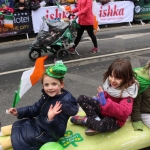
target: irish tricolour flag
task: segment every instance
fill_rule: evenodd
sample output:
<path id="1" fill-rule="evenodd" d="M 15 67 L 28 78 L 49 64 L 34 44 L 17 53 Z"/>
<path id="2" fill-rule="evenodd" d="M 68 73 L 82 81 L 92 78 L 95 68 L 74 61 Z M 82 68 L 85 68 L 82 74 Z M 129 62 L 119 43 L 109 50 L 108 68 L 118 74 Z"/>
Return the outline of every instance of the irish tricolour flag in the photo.
<path id="1" fill-rule="evenodd" d="M 4 27 L 9 28 L 13 28 L 13 24 L 14 26 L 13 22 L 14 16 L 12 15 L 4 15 Z"/>
<path id="2" fill-rule="evenodd" d="M 60 5 L 56 0 L 55 2 L 59 9 L 65 12 L 71 12 L 71 6 L 64 6 Z"/>
<path id="3" fill-rule="evenodd" d="M 20 85 L 18 89 L 15 93 L 14 100 L 12 104 L 12 107 L 15 107 L 18 103 L 23 95 L 34 85 L 40 80 L 42 76 L 45 71 L 44 64 L 44 62 L 48 56 L 44 56 L 46 57 L 41 57 L 36 60 L 35 65 L 34 67 L 29 70 L 28 70 L 24 72 L 23 73 L 21 79 Z"/>

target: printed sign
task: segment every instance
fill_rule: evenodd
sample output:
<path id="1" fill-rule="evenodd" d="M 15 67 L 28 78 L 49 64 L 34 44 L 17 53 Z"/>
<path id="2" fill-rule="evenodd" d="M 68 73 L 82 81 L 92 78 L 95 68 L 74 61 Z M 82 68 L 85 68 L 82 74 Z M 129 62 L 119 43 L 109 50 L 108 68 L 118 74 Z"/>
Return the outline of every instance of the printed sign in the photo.
<path id="1" fill-rule="evenodd" d="M 4 25 L 4 16 L 2 15 L 0 15 L 0 37 L 8 36 L 13 35 L 25 33 L 29 33 L 32 29 L 32 23 L 30 13 L 28 11 L 24 11 L 22 12 L 15 12 L 14 14 L 14 18 L 13 22 L 14 26 L 13 28 L 5 28 Z"/>
<path id="2" fill-rule="evenodd" d="M 110 2 L 104 5 L 101 5 L 101 3 L 97 3 L 98 8 L 99 12 L 98 16 L 99 16 L 98 20 L 99 24 L 113 24 L 118 23 L 129 22 L 133 21 L 133 12 L 134 6 L 133 2 L 127 1 L 119 1 L 115 2 Z"/>
<path id="3" fill-rule="evenodd" d="M 134 19 L 137 20 L 149 20 L 150 18 L 150 3 L 145 3 L 144 0 L 141 0 L 135 3 L 134 14 Z"/>
<path id="4" fill-rule="evenodd" d="M 113 24 L 118 23 L 129 22 L 133 21 L 133 14 L 134 6 L 133 2 L 129 1 L 119 1 L 115 2 L 110 2 L 104 5 L 101 5 L 101 3 L 97 2 L 97 6 L 98 20 L 99 25 L 104 24 Z M 42 17 L 45 16 L 49 19 L 61 18 L 61 19 L 66 17 L 68 14 L 62 11 L 56 6 L 51 6 L 53 7 L 42 7 L 40 8 L 36 11 L 32 11 L 32 15 L 33 27 L 35 33 L 38 33 L 43 22 Z M 44 27 L 45 32 L 46 31 L 48 31 L 48 28 L 46 24 Z M 74 8 L 74 6 L 72 3 L 71 7 Z"/>

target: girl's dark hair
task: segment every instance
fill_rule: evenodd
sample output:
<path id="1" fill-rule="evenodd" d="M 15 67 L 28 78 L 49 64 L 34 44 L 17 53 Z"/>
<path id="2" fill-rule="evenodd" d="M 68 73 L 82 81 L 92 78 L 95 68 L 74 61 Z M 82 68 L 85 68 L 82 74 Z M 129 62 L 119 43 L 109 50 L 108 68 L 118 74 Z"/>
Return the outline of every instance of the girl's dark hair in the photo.
<path id="1" fill-rule="evenodd" d="M 109 67 L 107 71 L 104 73 L 103 78 L 103 83 L 111 74 L 112 76 L 112 72 L 113 72 L 114 76 L 119 79 L 123 79 L 123 80 L 122 84 L 120 88 L 121 88 L 121 96 L 123 91 L 123 90 L 127 88 L 133 84 L 134 83 L 136 83 L 135 78 L 136 80 L 136 75 L 133 70 L 131 64 L 128 60 L 124 59 L 116 59 Z"/>
<path id="2" fill-rule="evenodd" d="M 43 78 L 46 76 L 48 76 L 45 72 L 42 77 L 41 82 L 43 85 Z M 59 83 L 63 83 L 63 78 L 56 78 L 61 82 Z"/>

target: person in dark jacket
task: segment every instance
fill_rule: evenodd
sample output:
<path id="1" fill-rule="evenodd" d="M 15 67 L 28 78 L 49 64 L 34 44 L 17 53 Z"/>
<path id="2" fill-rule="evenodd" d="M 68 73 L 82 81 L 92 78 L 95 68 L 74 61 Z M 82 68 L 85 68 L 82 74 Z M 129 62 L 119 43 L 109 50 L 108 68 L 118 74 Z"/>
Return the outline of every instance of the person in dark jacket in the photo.
<path id="1" fill-rule="evenodd" d="M 139 68 L 135 68 L 134 70 L 137 74 L 137 80 L 139 83 L 140 88 L 139 89 L 138 95 L 135 99 L 133 106 L 132 115 L 131 113 L 132 124 L 135 131 L 143 131 L 143 129 L 144 123 L 149 129 L 150 127 L 150 61 L 143 67 Z"/>
<path id="2" fill-rule="evenodd" d="M 30 7 L 26 1 L 24 0 L 19 0 L 19 2 L 17 2 L 14 6 L 14 11 L 16 11 L 29 10 L 30 8 Z"/>
<path id="3" fill-rule="evenodd" d="M 16 118 L 20 119 L 17 121 L 11 126 L 2 127 L 1 130 L 0 135 L 6 135 L 11 134 L 11 136 L 2 141 L 0 146 L 0 150 L 4 150 L 7 149 L 12 146 L 13 150 L 39 150 L 42 145 L 48 142 L 55 142 L 59 140 L 60 138 L 64 136 L 66 129 L 68 120 L 70 116 L 72 116 L 76 115 L 78 111 L 78 107 L 76 99 L 74 98 L 70 92 L 64 89 L 64 83 L 63 81 L 64 75 L 67 71 L 67 69 L 65 65 L 59 62 L 56 62 L 55 65 L 49 67 L 44 74 L 42 80 L 42 84 L 43 86 L 41 99 L 33 105 L 32 106 L 28 106 L 16 109 L 17 108 L 10 108 L 8 112 L 18 117 Z"/>

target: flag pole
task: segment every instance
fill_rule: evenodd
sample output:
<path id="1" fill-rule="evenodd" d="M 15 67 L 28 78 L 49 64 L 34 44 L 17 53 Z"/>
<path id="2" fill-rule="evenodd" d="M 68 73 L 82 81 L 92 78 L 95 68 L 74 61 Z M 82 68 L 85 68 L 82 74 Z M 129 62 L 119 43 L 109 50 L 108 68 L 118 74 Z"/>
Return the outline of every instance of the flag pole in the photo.
<path id="1" fill-rule="evenodd" d="M 16 100 L 18 92 L 19 91 L 15 91 L 14 99 L 12 105 L 13 109 L 16 105 Z"/>

